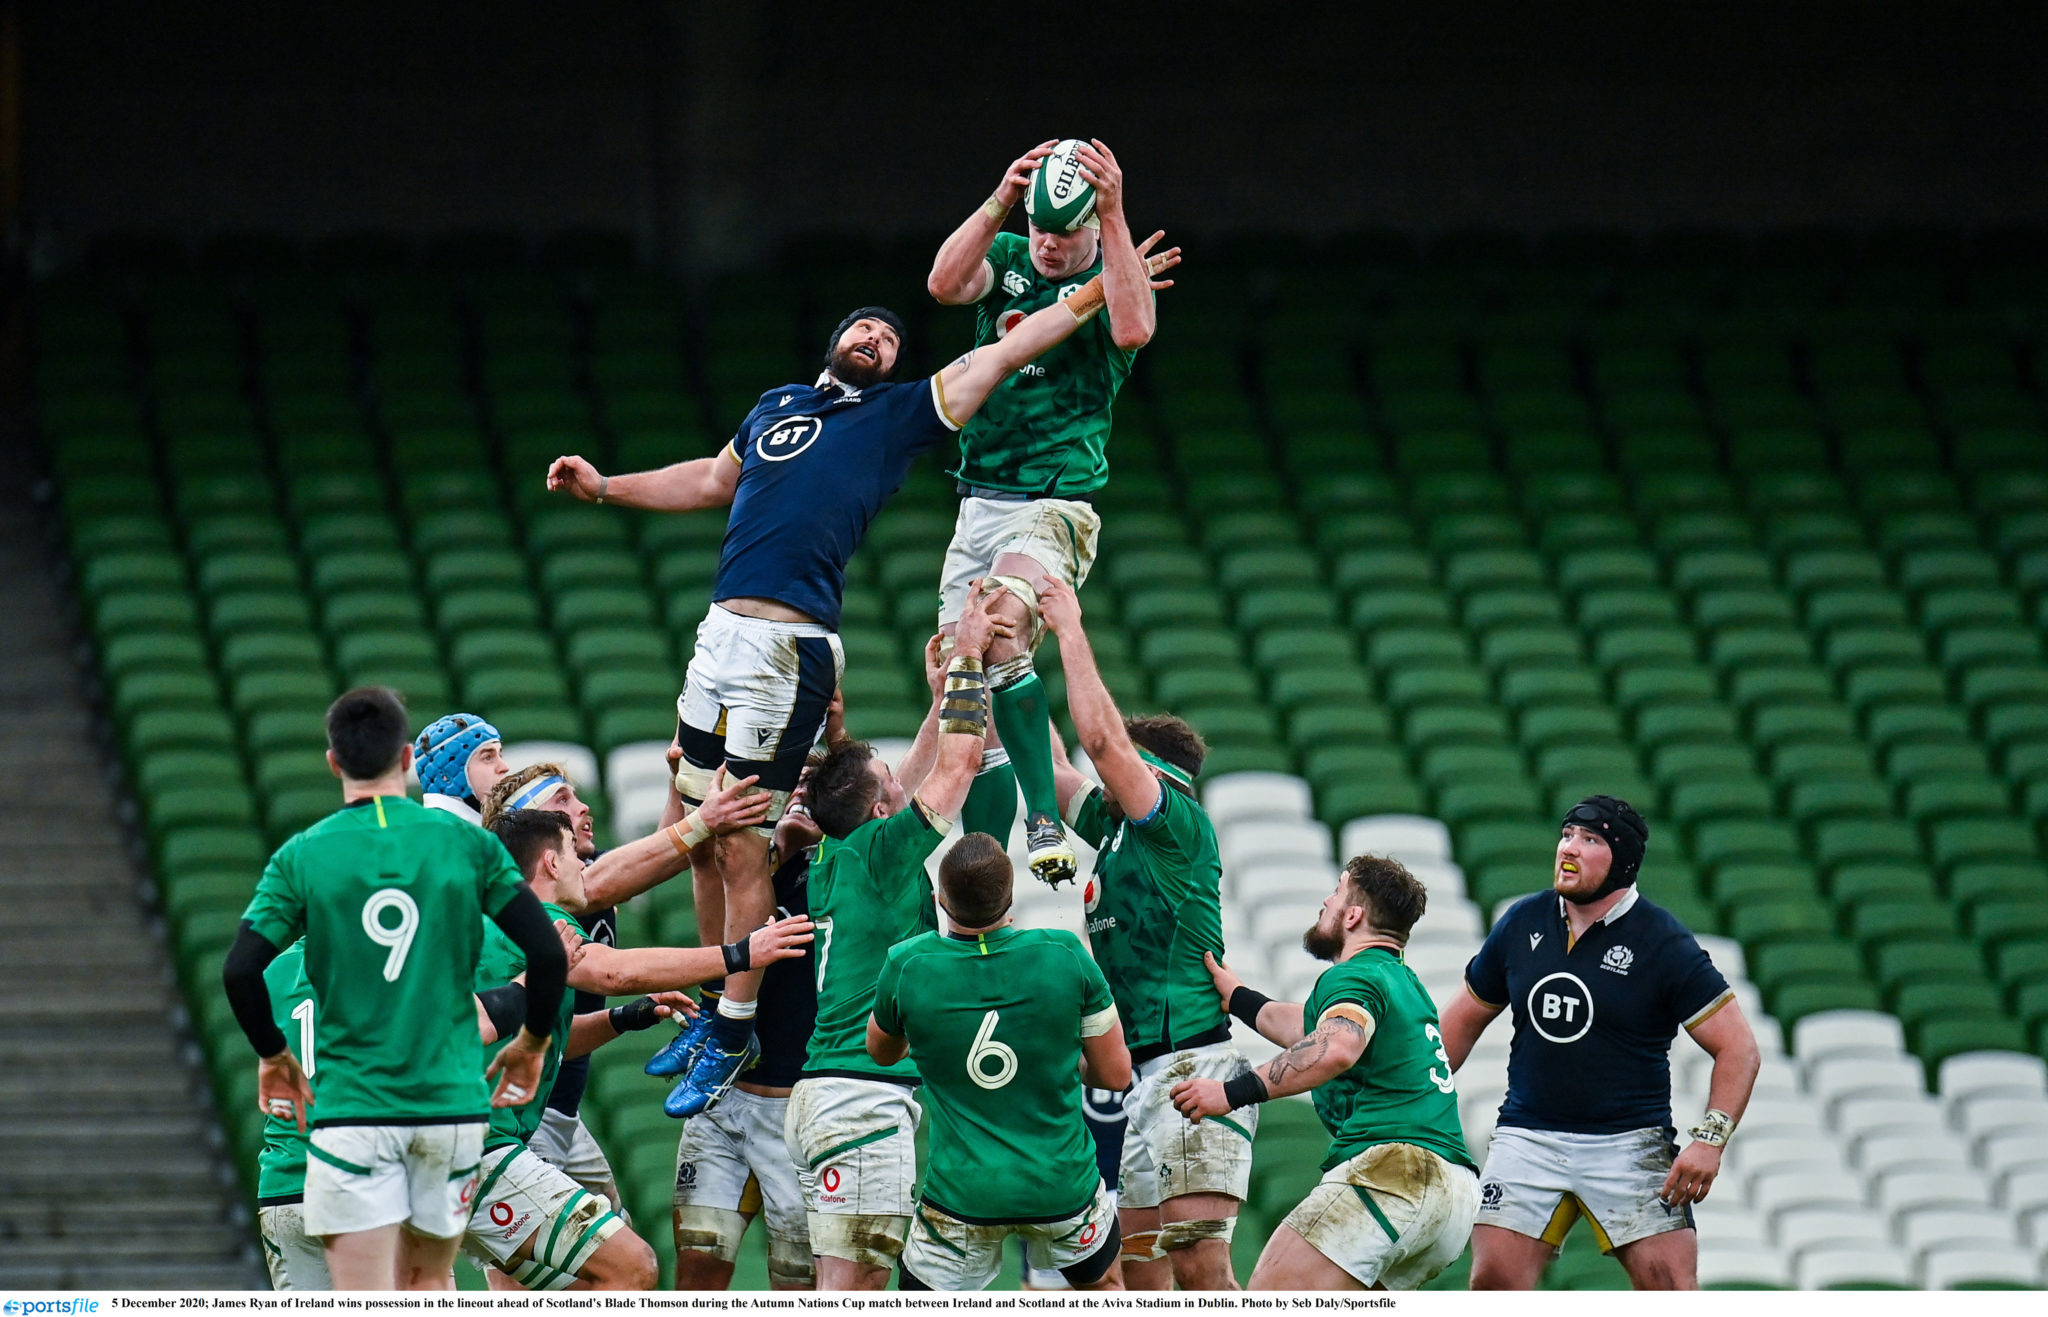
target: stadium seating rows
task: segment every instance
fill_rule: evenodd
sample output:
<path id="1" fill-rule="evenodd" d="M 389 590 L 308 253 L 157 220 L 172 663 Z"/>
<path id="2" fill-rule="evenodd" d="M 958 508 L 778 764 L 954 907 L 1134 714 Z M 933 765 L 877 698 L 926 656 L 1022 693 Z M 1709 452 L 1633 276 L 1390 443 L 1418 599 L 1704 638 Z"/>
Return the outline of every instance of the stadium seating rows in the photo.
<path id="1" fill-rule="evenodd" d="M 1225 847 L 1234 951 L 1294 992 L 1313 968 L 1288 950 L 1337 858 L 1373 838 L 1412 857 L 1441 901 L 1410 959 L 1441 990 L 1500 902 L 1542 883 L 1560 809 L 1592 789 L 1635 799 L 1654 826 L 1645 888 L 1742 965 L 1751 1010 L 1792 1030 L 1787 1074 L 1860 1182 L 1856 1204 L 1909 1245 L 1830 1084 L 1797 1046 L 1802 1022 L 1884 1011 L 1900 1032 L 1877 1052 L 1899 1080 L 1902 1046 L 1934 1083 L 1952 1056 L 2048 1052 L 2048 664 L 2048 448 L 2036 327 L 2048 296 L 2035 248 L 1927 235 L 1868 240 L 1670 234 L 1645 245 L 1589 234 L 1529 246 L 1505 234 L 1446 237 L 1427 254 L 1386 235 L 1310 249 L 1275 237 L 1197 250 L 1117 411 L 1099 569 L 1081 597 L 1109 684 L 1128 702 L 1178 710 L 1210 737 Z M 35 399 L 86 628 L 200 1034 L 243 1156 L 253 1148 L 248 1070 L 216 987 L 219 956 L 268 847 L 332 807 L 317 713 L 344 683 L 397 684 L 420 714 L 473 706 L 518 740 L 588 747 L 579 770 L 626 832 L 658 807 L 660 771 L 639 747 L 661 743 L 724 527 L 719 514 L 654 518 L 560 503 L 540 487 L 546 460 L 570 450 L 627 470 L 708 452 L 764 385 L 807 375 L 841 306 L 883 297 L 916 307 L 920 248 L 876 253 L 871 274 L 798 244 L 786 270 L 726 277 L 696 295 L 622 267 L 604 244 L 558 244 L 553 267 L 512 264 L 503 244 L 473 239 L 420 269 L 380 242 L 335 243 L 310 264 L 272 243 L 214 244 L 196 272 L 151 243 L 117 244 L 36 293 Z M 930 625 L 952 494 L 935 459 L 898 494 L 848 573 L 846 702 L 857 735 L 907 736 L 924 708 L 916 657 Z M 1802 1284 L 1896 1274 L 1826 1234 L 1781 1236 L 1787 1206 L 1744 1184 L 1786 1267 L 1736 1279 Z M 624 1140 L 665 1132 L 620 1056 L 593 1087 L 600 1120 Z M 2012 1171 L 1953 1102 L 1939 1108 L 2001 1211 Z M 628 936 L 694 941 L 686 891 L 628 916 Z M 959 313 L 912 311 L 913 362 L 967 338 Z M 2040 1252 L 2039 1222 L 2013 1210 L 2007 1246 Z M 1963 1275 L 1905 1248 L 1915 1283 Z M 649 1152 L 635 1182 L 654 1194 L 663 1157 Z M 1466 1076 L 1468 1118 L 1488 1090 Z"/>

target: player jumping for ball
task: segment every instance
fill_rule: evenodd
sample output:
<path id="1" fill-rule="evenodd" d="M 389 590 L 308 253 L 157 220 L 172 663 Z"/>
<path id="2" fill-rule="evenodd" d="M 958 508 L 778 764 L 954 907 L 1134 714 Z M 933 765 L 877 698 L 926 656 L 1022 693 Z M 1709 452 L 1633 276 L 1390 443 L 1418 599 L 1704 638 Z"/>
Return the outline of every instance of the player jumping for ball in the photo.
<path id="1" fill-rule="evenodd" d="M 1090 496 L 1105 484 L 1112 403 L 1156 325 L 1153 289 L 1171 285 L 1150 277 L 1179 262 L 1178 248 L 1150 256 L 1163 233 L 1135 246 L 1124 214 L 1122 173 L 1110 149 L 1095 140 L 1067 156 L 1044 142 L 1012 163 L 994 193 L 941 246 L 927 281 L 928 292 L 943 305 L 977 304 L 977 346 L 997 346 L 1028 316 L 1101 277 L 1106 315 L 997 388 L 961 435 L 961 459 L 954 471 L 961 503 L 941 576 L 941 631 L 951 632 L 970 581 L 988 576 L 1007 588 L 1001 606 L 1019 632 L 991 653 L 992 742 L 962 819 L 968 829 L 1008 839 L 1022 786 L 1030 869 L 1052 884 L 1073 878 L 1077 861 L 1061 827 L 1046 691 L 1032 668 L 1032 653 L 1043 632 L 1038 620 L 1039 593 L 1049 579 L 1080 588 L 1093 564 L 1100 521 Z M 1021 199 L 1031 213 L 1027 237 L 1002 231 L 1006 217 Z M 1056 207 L 1046 199 L 1048 180 L 1070 201 Z M 1043 169 L 1078 172 L 1081 189 L 1071 177 L 1045 180 Z"/>
<path id="2" fill-rule="evenodd" d="M 768 849 L 773 828 L 818 738 L 845 662 L 837 634 L 846 565 L 873 519 L 924 450 L 973 419 L 995 389 L 1019 369 L 1085 326 L 1104 306 L 1103 283 L 1090 279 L 1069 298 L 1025 317 L 999 342 L 969 351 L 925 381 L 889 384 L 904 341 L 901 321 L 883 307 L 861 308 L 843 320 L 827 345 L 826 368 L 813 385 L 790 384 L 765 393 L 721 454 L 648 472 L 607 478 L 579 456 L 560 457 L 549 469 L 548 485 L 586 501 L 678 512 L 731 504 L 710 610 L 700 628 L 678 706 L 682 762 L 674 784 L 682 804 L 703 801 L 722 766 L 735 778 L 757 776 L 772 805 L 760 828 L 722 837 L 691 856 L 692 865 L 715 865 L 722 881 L 727 939 L 742 936 L 767 920 L 774 907 Z M 667 1108 L 676 1116 L 695 1115 L 720 1097 L 752 1058 L 760 974 L 751 971 L 728 978 L 705 1045 L 683 1081 L 684 1097 Z"/>

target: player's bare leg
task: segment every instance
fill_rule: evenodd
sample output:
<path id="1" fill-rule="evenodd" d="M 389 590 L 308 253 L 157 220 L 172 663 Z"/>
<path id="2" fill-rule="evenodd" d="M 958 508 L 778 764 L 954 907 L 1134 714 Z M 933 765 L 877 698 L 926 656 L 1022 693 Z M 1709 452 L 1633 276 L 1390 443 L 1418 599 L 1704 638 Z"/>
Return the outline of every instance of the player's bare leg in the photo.
<path id="1" fill-rule="evenodd" d="M 990 612 L 1012 623 L 1014 635 L 992 639 L 984 661 L 990 695 L 991 725 L 999 732 L 1024 798 L 1029 868 L 1040 880 L 1056 884 L 1076 877 L 1077 861 L 1060 820 L 1060 808 L 1054 776 L 1050 703 L 1041 680 L 1031 666 L 1037 592 L 1047 584 L 1049 574 L 1034 558 L 1008 552 L 997 556 L 990 577 L 1008 588 L 992 602 Z"/>
<path id="2" fill-rule="evenodd" d="M 1691 1229 L 1680 1229 L 1657 1234 L 1617 1247 L 1613 1253 L 1625 1270 L 1633 1287 L 1638 1290 L 1697 1290 L 1697 1233 Z"/>
<path id="3" fill-rule="evenodd" d="M 1474 1258 L 1469 1287 L 1474 1290 L 1534 1290 L 1543 1270 L 1557 1250 L 1542 1240 L 1497 1226 L 1474 1225 L 1471 1244 Z"/>
<path id="4" fill-rule="evenodd" d="M 1357 1280 L 1323 1254 L 1290 1227 L 1281 1224 L 1263 1248 L 1246 1290 L 1335 1291 L 1364 1289 Z"/>
<path id="5" fill-rule="evenodd" d="M 1174 1241 L 1171 1227 L 1178 1222 L 1227 1222 L 1238 1216 L 1239 1200 L 1225 1194 L 1181 1194 L 1161 1203 L 1161 1245 L 1166 1251 L 1176 1286 L 1182 1290 L 1232 1291 L 1240 1289 L 1232 1265 L 1230 1239 L 1219 1237 L 1203 1238 L 1194 1242 Z"/>
<path id="6" fill-rule="evenodd" d="M 819 1291 L 880 1291 L 887 1289 L 893 1268 L 873 1265 L 842 1258 L 820 1255 L 815 1258 L 816 1265 L 817 1287 Z"/>
<path id="7" fill-rule="evenodd" d="M 394 1224 L 373 1229 L 326 1236 L 322 1241 L 333 1286 L 339 1291 L 383 1291 L 399 1289 L 399 1225 Z"/>
<path id="8" fill-rule="evenodd" d="M 1129 1290 L 1169 1291 L 1173 1288 L 1174 1275 L 1171 1262 L 1166 1257 L 1150 1258 L 1162 1222 L 1159 1208 L 1121 1208 L 1118 1215 L 1124 1250 L 1120 1258 L 1123 1286 Z"/>
<path id="9" fill-rule="evenodd" d="M 722 1291 L 729 1288 L 735 1269 L 735 1264 L 697 1250 L 682 1248 L 679 1243 L 676 1254 L 675 1279 L 674 1288 L 679 1291 Z"/>
<path id="10" fill-rule="evenodd" d="M 404 1290 L 453 1291 L 456 1287 L 452 1270 L 461 1244 L 459 1238 L 442 1239 L 418 1233 L 401 1225 L 397 1230 L 397 1252 L 396 1265 L 399 1288 Z"/>

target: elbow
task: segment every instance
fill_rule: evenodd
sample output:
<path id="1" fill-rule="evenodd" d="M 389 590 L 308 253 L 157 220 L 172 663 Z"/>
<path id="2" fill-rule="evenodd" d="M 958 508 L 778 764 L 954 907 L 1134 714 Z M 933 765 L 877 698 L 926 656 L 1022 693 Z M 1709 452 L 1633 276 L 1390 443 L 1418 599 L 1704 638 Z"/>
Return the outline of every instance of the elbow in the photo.
<path id="1" fill-rule="evenodd" d="M 952 288 L 942 277 L 936 266 L 928 276 L 926 283 L 926 290 L 935 301 L 942 305 L 953 305 Z"/>
<path id="2" fill-rule="evenodd" d="M 1124 351 L 1136 351 L 1148 345 L 1153 336 L 1153 328 L 1148 325 L 1131 329 L 1112 329 L 1112 341 L 1117 348 Z"/>

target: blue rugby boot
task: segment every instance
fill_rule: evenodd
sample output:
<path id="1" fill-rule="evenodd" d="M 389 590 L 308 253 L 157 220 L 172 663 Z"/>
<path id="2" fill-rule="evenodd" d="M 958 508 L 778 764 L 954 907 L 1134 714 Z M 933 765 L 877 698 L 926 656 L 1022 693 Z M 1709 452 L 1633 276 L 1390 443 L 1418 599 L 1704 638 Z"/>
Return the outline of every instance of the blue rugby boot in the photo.
<path id="1" fill-rule="evenodd" d="M 701 1113 L 716 1104 L 730 1089 L 741 1073 L 748 1069 L 760 1055 L 760 1043 L 750 1032 L 743 1047 L 737 1051 L 728 1051 L 714 1039 L 708 1039 L 689 1072 L 670 1092 L 664 1102 L 664 1112 L 674 1118 L 687 1118 Z"/>

